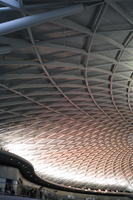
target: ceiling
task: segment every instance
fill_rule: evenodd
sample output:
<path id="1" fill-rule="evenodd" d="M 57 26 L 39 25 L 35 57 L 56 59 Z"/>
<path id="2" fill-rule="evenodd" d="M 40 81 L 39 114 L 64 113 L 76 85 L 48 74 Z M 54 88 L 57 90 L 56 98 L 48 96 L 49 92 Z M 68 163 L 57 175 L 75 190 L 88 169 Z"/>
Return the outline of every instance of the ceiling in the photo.
<path id="1" fill-rule="evenodd" d="M 21 156 L 31 162 L 39 176 L 51 182 L 67 186 L 78 188 L 103 189 L 125 191 L 133 192 L 133 134 L 132 130 L 133 122 L 133 11 L 133 0 L 94 0 L 52 1 L 36 0 L 12 1 L 0 0 L 0 10 L 1 14 L 0 25 L 0 145 L 6 149 Z"/>

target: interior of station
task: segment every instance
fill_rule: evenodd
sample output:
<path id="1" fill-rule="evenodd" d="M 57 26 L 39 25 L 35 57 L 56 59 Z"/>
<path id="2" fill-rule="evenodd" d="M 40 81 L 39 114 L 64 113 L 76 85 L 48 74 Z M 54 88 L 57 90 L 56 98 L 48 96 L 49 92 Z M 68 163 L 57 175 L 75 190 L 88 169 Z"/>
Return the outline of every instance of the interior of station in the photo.
<path id="1" fill-rule="evenodd" d="M 128 200 L 133 198 L 133 86 L 133 0 L 0 0 L 0 200 L 20 200 L 26 198 L 49 200 L 65 200 L 69 199 L 88 200 Z"/>

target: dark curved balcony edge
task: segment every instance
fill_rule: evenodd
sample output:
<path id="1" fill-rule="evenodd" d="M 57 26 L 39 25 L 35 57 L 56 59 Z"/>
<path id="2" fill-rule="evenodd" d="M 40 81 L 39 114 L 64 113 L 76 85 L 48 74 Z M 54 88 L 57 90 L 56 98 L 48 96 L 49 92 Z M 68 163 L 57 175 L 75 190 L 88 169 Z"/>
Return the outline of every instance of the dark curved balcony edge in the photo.
<path id="1" fill-rule="evenodd" d="M 81 189 L 75 188 L 59 185 L 46 181 L 43 179 L 42 179 L 35 173 L 34 168 L 30 162 L 15 154 L 2 150 L 0 150 L 0 164 L 2 165 L 11 166 L 19 169 L 23 176 L 29 181 L 36 184 L 41 186 L 44 187 L 56 190 L 64 191 L 69 192 L 83 194 L 97 195 L 110 196 L 128 197 L 131 198 L 133 197 L 133 193 L 123 192 L 115 192 L 93 191 L 89 191 Z"/>

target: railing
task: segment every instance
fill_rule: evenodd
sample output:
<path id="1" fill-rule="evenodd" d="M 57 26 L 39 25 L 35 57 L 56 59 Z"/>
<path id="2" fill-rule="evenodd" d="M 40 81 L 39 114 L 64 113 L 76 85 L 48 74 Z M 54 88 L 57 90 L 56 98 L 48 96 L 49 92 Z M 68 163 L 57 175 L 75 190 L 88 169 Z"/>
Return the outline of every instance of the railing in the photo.
<path id="1" fill-rule="evenodd" d="M 12 184 L 11 182 L 10 184 L 6 182 L 6 178 L 5 181 L 3 177 L 4 182 L 0 181 L 0 200 L 1 200 L 1 196 L 3 195 L 4 196 L 12 196 L 16 197 L 20 196 L 29 198 L 44 199 L 45 194 L 45 190 L 41 187 L 33 187 L 21 184 L 22 185 L 16 184 L 18 183 L 14 184 L 13 183 L 13 182 L 17 182 L 12 180 Z"/>
<path id="2" fill-rule="evenodd" d="M 14 196 L 10 195 L 2 194 L 0 192 L 0 200 L 31 200 L 31 198 L 29 197 L 22 196 L 12 195 Z M 32 200 L 36 200 L 40 198 L 32 198 Z"/>

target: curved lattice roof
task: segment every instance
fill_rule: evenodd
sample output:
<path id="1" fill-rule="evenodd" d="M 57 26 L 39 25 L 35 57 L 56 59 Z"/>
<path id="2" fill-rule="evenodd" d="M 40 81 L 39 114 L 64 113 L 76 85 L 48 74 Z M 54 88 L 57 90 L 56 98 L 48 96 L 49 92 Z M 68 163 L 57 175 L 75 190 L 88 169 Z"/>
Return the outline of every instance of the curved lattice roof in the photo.
<path id="1" fill-rule="evenodd" d="M 133 0 L 96 0 L 55 1 L 31 0 L 17 1 L 11 1 L 1 0 L 0 47 L 0 140 L 1 146 L 29 160 L 34 166 L 40 176 L 49 181 L 67 186 L 83 188 L 116 190 L 125 191 L 133 191 L 133 135 L 132 131 L 133 119 L 133 89 L 132 85 L 133 71 Z M 17 22 L 13 19 L 19 19 Z M 29 19 L 29 25 L 26 24 Z M 30 16 L 34 18 L 26 18 Z"/>

